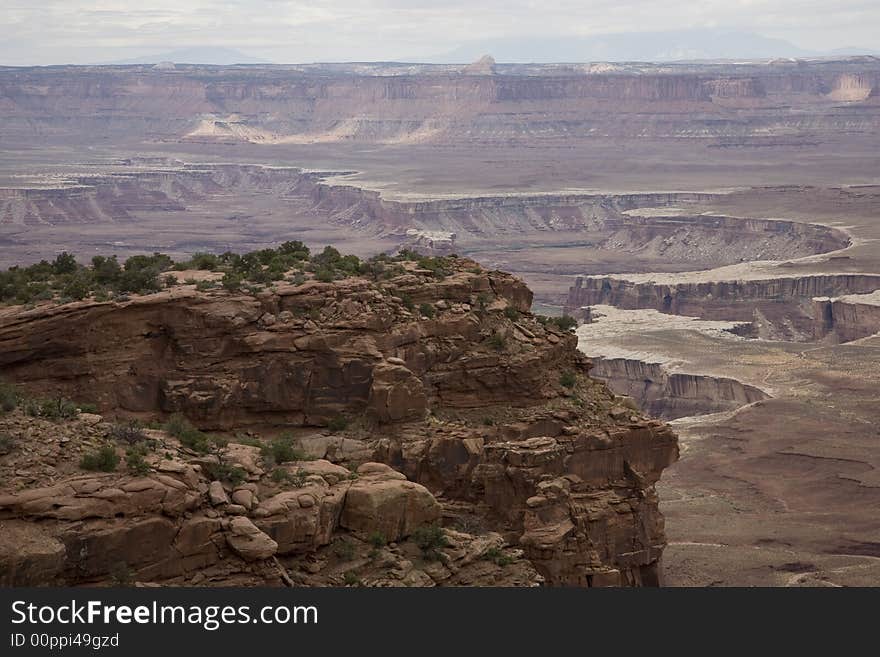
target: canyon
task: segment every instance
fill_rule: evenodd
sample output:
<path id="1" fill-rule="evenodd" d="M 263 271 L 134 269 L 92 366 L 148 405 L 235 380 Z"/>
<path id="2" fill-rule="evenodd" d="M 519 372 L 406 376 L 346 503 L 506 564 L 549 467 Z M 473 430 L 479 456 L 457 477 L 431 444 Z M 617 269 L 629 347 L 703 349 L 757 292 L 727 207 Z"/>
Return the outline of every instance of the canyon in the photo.
<path id="1" fill-rule="evenodd" d="M 406 248 L 437 256 L 455 255 L 516 275 L 534 292 L 533 313 L 575 315 L 582 366 L 644 412 L 665 419 L 679 436 L 682 459 L 648 468 L 667 522 L 662 579 L 670 585 L 862 585 L 880 582 L 876 428 L 880 208 L 880 62 L 871 56 L 820 60 L 530 65 L 317 64 L 297 66 L 0 68 L 0 266 L 26 265 L 67 250 L 86 262 L 95 254 L 168 253 L 174 257 L 267 248 L 291 238 L 364 256 Z M 385 423 L 361 364 L 333 383 L 318 381 L 310 398 L 288 373 L 272 370 L 275 348 L 303 338 L 258 325 L 264 313 L 277 318 L 299 294 L 224 302 L 183 290 L 117 308 L 88 303 L 20 311 L 0 310 L 0 331 L 14 347 L 2 353 L 3 373 L 47 393 L 86 396 L 112 411 L 136 416 L 184 411 L 208 430 L 264 430 L 262 422 L 319 425 L 346 404 Z M 599 584 L 605 575 L 568 579 L 584 553 L 556 542 L 540 559 L 528 545 L 518 516 L 492 527 L 510 550 L 525 550 L 514 580 Z M 468 501 L 475 485 L 395 456 L 376 448 L 369 454 L 425 488 L 447 508 Z M 399 358 L 421 383 L 427 407 L 458 408 L 464 393 L 434 387 L 453 374 L 377 343 L 383 358 Z M 488 404 L 521 402 L 541 386 L 529 370 L 467 390 Z M 538 441 L 504 452 L 507 460 L 554 459 L 566 436 L 541 421 L 516 439 Z M 149 354 L 121 345 L 105 371 L 72 353 L 114 343 L 118 333 L 131 345 L 151 344 Z M 661 579 L 654 556 L 618 569 L 618 583 L 655 583 Z M 197 361 L 202 347 L 232 357 L 222 376 Z M 59 329 L 61 321 L 84 328 L 82 345 Z M 250 360 L 266 348 L 265 363 L 248 372 L 233 359 Z M 547 497 L 589 494 L 563 483 Z M 258 333 L 228 323 L 238 314 L 260 327 Z M 208 344 L 180 336 L 185 329 L 212 336 Z M 127 333 L 138 322 L 175 328 Z M 496 453 L 487 448 L 479 468 L 494 469 Z M 132 371 L 125 385 L 113 373 Z"/>

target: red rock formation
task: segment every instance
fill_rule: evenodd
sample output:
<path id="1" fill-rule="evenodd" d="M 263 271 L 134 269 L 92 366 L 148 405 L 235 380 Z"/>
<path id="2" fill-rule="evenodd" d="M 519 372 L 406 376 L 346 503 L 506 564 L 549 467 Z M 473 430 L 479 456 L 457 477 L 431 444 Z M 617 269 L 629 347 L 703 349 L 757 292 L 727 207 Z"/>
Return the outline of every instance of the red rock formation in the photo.
<path id="1" fill-rule="evenodd" d="M 300 428 L 297 440 L 305 452 L 359 469 L 354 482 L 347 469 L 323 460 L 286 465 L 288 476 L 301 480 L 300 489 L 277 492 L 257 448 L 237 443 L 226 448 L 225 461 L 245 470 L 249 484 L 226 490 L 205 480 L 210 457 L 196 457 L 167 435 L 155 431 L 161 445 L 146 477 L 62 474 L 63 468 L 28 478 L 10 477 L 22 490 L 0 498 L 0 519 L 25 540 L 38 520 L 37 547 L 17 555 L 0 549 L 8 583 L 96 581 L 107 577 L 114 560 L 124 560 L 142 580 L 169 581 L 194 568 L 216 569 L 245 560 L 236 577 L 284 579 L 266 559 L 276 555 L 304 567 L 303 559 L 319 559 L 340 531 L 360 540 L 378 531 L 388 540 L 403 539 L 440 516 L 455 520 L 467 509 L 516 548 L 548 584 L 581 586 L 658 584 L 665 537 L 653 485 L 677 455 L 676 437 L 668 427 L 623 407 L 604 385 L 588 378 L 589 363 L 576 350 L 576 336 L 543 324 L 528 313 L 532 293 L 512 275 L 481 270 L 473 261 L 457 259 L 454 272 L 441 280 L 416 267 L 389 280 L 348 279 L 331 283 L 282 284 L 254 298 L 218 290 L 202 294 L 187 286 L 122 302 L 85 302 L 0 310 L 0 364 L 5 375 L 30 393 L 57 394 L 97 403 L 103 412 L 155 418 L 180 411 L 205 428 L 230 430 L 270 425 Z M 338 435 L 316 435 L 314 429 L 343 414 L 358 428 Z M 465 571 L 437 571 L 438 582 L 480 583 Z M 96 427 L 86 442 L 78 436 L 74 449 L 85 449 L 102 435 Z M 64 460 L 67 448 L 53 439 L 51 458 Z M 14 419 L 17 433 L 28 432 L 28 419 Z M 462 545 L 475 545 L 473 538 L 449 534 Z M 509 583 L 534 581 L 521 570 Z M 429 306 L 431 317 L 409 309 Z M 399 472 L 363 461 L 383 461 Z"/>

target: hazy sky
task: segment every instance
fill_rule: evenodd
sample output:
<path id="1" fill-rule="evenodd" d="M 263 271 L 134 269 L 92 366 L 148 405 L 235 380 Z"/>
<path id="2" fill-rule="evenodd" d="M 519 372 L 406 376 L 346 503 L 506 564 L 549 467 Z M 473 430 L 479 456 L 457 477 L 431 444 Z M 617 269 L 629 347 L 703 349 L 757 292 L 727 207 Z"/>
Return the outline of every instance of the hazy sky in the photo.
<path id="1" fill-rule="evenodd" d="M 536 0 L 306 0 L 0 0 L 0 64 L 87 63 L 121 59 L 164 51 L 203 46 L 226 46 L 279 63 L 318 61 L 384 60 L 439 55 L 467 42 L 504 37 L 534 37 L 581 36 L 604 33 L 654 31 L 706 27 L 749 30 L 766 36 L 786 39 L 803 48 L 817 51 L 852 46 L 880 49 L 880 0 L 579 0 L 555 2 Z"/>

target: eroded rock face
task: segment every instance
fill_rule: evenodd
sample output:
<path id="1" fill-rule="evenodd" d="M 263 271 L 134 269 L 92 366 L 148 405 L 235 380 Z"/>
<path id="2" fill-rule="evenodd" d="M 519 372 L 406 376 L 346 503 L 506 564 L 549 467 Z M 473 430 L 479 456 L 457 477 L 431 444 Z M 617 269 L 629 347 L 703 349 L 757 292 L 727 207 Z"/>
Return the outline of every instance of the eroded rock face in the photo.
<path id="1" fill-rule="evenodd" d="M 274 463 L 260 447 L 233 440 L 218 455 L 199 455 L 162 430 L 147 432 L 153 443 L 145 474 L 81 472 L 79 457 L 110 440 L 110 424 L 90 413 L 57 424 L 14 411 L 0 417 L 0 430 L 12 436 L 15 447 L 0 460 L 4 491 L 0 498 L 0 584 L 95 583 L 113 580 L 121 565 L 136 580 L 186 584 L 341 584 L 356 577 L 375 585 L 658 585 L 665 536 L 653 484 L 678 455 L 676 437 L 665 424 L 647 419 L 588 375 L 590 363 L 576 351 L 576 337 L 530 315 L 531 293 L 519 280 L 460 258 L 442 279 L 413 265 L 392 279 L 282 285 L 257 297 L 215 292 L 197 293 L 186 286 L 121 303 L 81 302 L 58 306 L 0 310 L 0 364 L 30 394 L 58 394 L 99 404 L 100 411 L 154 418 L 181 411 L 202 428 L 234 432 L 242 427 L 277 425 L 303 460 Z M 412 534 L 435 523 L 444 524 L 445 539 L 424 548 L 413 543 Z M 218 464 L 240 472 L 236 483 L 215 481 Z"/>

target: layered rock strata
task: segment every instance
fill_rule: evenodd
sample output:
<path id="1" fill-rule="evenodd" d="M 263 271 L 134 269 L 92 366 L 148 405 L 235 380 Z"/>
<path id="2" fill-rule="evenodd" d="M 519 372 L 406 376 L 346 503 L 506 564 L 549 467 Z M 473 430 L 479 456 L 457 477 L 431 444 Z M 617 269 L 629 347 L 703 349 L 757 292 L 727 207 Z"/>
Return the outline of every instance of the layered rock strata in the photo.
<path id="1" fill-rule="evenodd" d="M 109 439 L 110 426 L 87 415 L 60 425 L 11 413 L 0 422 L 17 447 L 0 459 L 4 475 L 0 517 L 7 540 L 0 545 L 0 576 L 9 584 L 106 582 L 120 561 L 141 581 L 194 583 L 190 573 L 202 571 L 201 583 L 273 583 L 338 584 L 362 571 L 365 584 L 657 585 L 665 538 L 654 485 L 678 454 L 676 436 L 665 424 L 645 418 L 588 375 L 590 363 L 576 351 L 576 337 L 530 315 L 531 292 L 517 279 L 459 258 L 443 279 L 411 263 L 404 273 L 379 281 L 356 277 L 330 283 L 285 284 L 254 296 L 221 291 L 199 292 L 187 285 L 122 302 L 82 302 L 0 310 L 0 365 L 5 376 L 31 395 L 61 395 L 97 405 L 102 414 L 157 420 L 179 412 L 203 428 L 227 432 L 232 438 L 221 459 L 247 473 L 244 483 L 233 485 L 212 481 L 211 455 L 200 456 L 163 431 L 150 432 L 157 445 L 145 474 L 83 474 L 76 466 L 82 453 Z M 298 449 L 311 460 L 283 464 L 271 472 L 261 451 L 235 438 L 242 429 L 270 434 L 286 428 Z M 419 528 L 441 520 L 447 529 L 440 564 L 422 562 L 410 538 Z M 375 534 L 388 542 L 369 559 L 339 562 L 338 539 L 365 547 Z"/>

